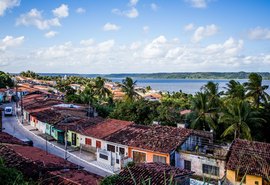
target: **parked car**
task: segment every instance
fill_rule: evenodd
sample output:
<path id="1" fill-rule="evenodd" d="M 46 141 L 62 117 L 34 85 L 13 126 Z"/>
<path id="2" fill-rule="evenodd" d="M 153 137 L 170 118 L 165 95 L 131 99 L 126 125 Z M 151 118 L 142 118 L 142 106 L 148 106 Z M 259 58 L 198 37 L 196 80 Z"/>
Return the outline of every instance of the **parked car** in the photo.
<path id="1" fill-rule="evenodd" d="M 13 114 L 12 107 L 5 107 L 4 111 L 4 115 L 7 116 L 12 116 Z"/>
<path id="2" fill-rule="evenodd" d="M 21 140 L 25 145 L 29 146 L 33 146 L 33 141 L 29 139 L 25 138 L 26 139 L 21 139 Z"/>

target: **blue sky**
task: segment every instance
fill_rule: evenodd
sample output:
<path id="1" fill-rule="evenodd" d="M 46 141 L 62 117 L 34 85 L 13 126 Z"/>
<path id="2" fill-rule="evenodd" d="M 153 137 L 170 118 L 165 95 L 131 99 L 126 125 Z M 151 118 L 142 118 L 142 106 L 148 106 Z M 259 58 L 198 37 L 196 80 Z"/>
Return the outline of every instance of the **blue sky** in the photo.
<path id="1" fill-rule="evenodd" d="M 48 0 L 44 1 L 28 0 L 0 0 L 0 70 L 8 72 L 18 72 L 29 69 L 37 72 L 82 73 L 120 73 L 135 72 L 139 73 L 156 72 L 185 72 L 208 71 L 270 71 L 270 23 L 269 19 L 270 5 L 269 0 L 147 0 Z"/>

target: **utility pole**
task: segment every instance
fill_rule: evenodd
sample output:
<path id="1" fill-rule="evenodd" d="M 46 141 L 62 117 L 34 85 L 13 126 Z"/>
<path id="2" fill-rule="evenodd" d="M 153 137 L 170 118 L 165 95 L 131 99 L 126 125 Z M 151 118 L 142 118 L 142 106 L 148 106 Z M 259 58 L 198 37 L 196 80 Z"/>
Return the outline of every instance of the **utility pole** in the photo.
<path id="1" fill-rule="evenodd" d="M 0 131 L 1 133 L 3 129 L 2 126 L 2 108 L 0 106 Z"/>
<path id="2" fill-rule="evenodd" d="M 65 138 L 64 136 L 65 140 L 65 160 L 67 160 L 67 126 L 65 126 Z"/>
<path id="3" fill-rule="evenodd" d="M 48 156 L 48 152 L 47 141 L 47 134 L 46 136 L 46 153 Z"/>
<path id="4" fill-rule="evenodd" d="M 21 116 L 22 122 L 21 122 L 23 125 L 23 117 L 24 119 L 23 112 L 23 98 L 21 96 Z"/>

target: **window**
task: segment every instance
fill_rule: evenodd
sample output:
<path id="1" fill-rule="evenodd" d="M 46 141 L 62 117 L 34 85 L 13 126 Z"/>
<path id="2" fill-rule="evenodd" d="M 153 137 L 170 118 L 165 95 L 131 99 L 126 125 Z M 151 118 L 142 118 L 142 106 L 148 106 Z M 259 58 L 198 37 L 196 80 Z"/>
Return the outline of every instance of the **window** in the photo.
<path id="1" fill-rule="evenodd" d="M 166 164 L 166 157 L 155 155 L 153 155 L 153 162 L 158 162 Z"/>
<path id="2" fill-rule="evenodd" d="M 92 145 L 92 140 L 89 138 L 85 138 L 85 144 L 88 145 Z"/>
<path id="3" fill-rule="evenodd" d="M 259 185 L 259 182 L 257 181 L 255 181 L 255 185 Z"/>
<path id="4" fill-rule="evenodd" d="M 116 159 L 116 163 L 119 164 L 120 160 L 119 162 L 119 159 Z"/>
<path id="5" fill-rule="evenodd" d="M 146 153 L 139 152 L 137 151 L 133 151 L 133 160 L 135 163 L 139 163 L 146 162 Z"/>
<path id="6" fill-rule="evenodd" d="M 238 182 L 241 182 L 242 181 L 245 185 L 246 181 L 246 177 L 244 173 L 238 172 L 236 170 L 235 174 L 235 178 L 237 179 L 234 179 Z"/>
<path id="7" fill-rule="evenodd" d="M 101 141 L 96 141 L 96 148 L 101 148 Z"/>
<path id="8" fill-rule="evenodd" d="M 99 156 L 101 159 L 108 160 L 108 156 L 100 153 Z"/>
<path id="9" fill-rule="evenodd" d="M 119 153 L 122 155 L 126 154 L 125 153 L 125 148 L 123 148 L 119 147 Z"/>
<path id="10" fill-rule="evenodd" d="M 189 170 L 191 170 L 191 161 L 185 160 L 184 161 L 184 169 Z"/>
<path id="11" fill-rule="evenodd" d="M 115 152 L 115 146 L 107 144 L 107 150 L 113 152 Z"/>
<path id="12" fill-rule="evenodd" d="M 204 163 L 202 169 L 203 167 L 203 173 L 216 176 L 219 176 L 219 167 L 209 165 L 205 164 Z"/>

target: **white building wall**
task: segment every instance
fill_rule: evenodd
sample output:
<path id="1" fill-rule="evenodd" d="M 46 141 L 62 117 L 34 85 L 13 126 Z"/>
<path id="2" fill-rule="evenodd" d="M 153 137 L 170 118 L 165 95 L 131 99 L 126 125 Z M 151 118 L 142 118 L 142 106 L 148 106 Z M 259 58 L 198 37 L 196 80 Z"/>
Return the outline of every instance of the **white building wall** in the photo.
<path id="1" fill-rule="evenodd" d="M 37 126 L 38 130 L 45 134 L 46 128 L 46 123 L 44 123 L 40 121 L 38 121 Z"/>
<path id="2" fill-rule="evenodd" d="M 180 154 L 178 157 L 177 155 L 178 161 L 176 160 L 176 165 L 181 168 L 184 168 L 184 160 L 191 161 L 191 171 L 195 171 L 195 175 L 207 177 L 214 179 L 221 179 L 225 174 L 225 167 L 226 163 L 225 160 L 216 159 L 209 157 L 193 154 L 180 152 Z M 219 176 L 215 176 L 206 174 L 203 173 L 203 164 L 212 165 L 210 166 L 215 166 L 219 167 Z"/>

